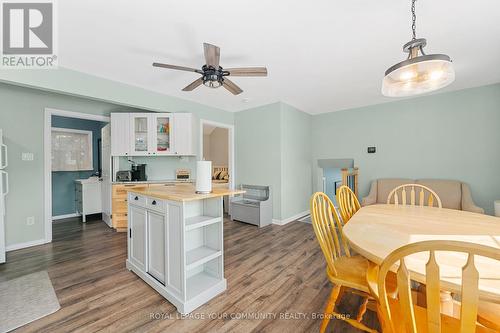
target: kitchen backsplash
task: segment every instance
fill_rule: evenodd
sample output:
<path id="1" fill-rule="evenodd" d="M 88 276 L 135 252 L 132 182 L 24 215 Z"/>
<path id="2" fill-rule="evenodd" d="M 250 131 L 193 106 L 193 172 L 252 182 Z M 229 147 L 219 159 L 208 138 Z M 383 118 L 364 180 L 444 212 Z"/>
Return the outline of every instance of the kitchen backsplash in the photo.
<path id="1" fill-rule="evenodd" d="M 146 174 L 149 180 L 168 180 L 175 179 L 175 170 L 181 168 L 191 170 L 191 178 L 195 180 L 196 164 L 196 157 L 194 156 L 179 157 L 171 156 L 159 156 L 151 157 L 144 156 L 140 157 L 119 157 L 119 170 L 131 170 L 131 165 L 127 160 L 130 159 L 139 164 L 146 164 Z"/>

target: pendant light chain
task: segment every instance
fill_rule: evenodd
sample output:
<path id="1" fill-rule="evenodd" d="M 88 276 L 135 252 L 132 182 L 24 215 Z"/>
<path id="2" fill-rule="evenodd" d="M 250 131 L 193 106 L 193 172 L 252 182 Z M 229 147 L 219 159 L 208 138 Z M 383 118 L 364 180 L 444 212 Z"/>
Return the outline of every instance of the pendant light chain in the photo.
<path id="1" fill-rule="evenodd" d="M 415 40 L 416 38 L 416 21 L 415 4 L 416 0 L 412 0 L 411 12 L 412 14 L 412 33 L 413 35 L 412 40 Z"/>

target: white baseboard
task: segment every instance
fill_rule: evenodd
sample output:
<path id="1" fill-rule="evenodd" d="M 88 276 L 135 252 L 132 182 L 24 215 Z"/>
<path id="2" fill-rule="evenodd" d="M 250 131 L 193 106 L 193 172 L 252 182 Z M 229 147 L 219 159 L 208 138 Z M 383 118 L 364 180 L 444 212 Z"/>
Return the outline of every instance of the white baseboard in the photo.
<path id="1" fill-rule="evenodd" d="M 41 239 L 37 240 L 21 243 L 14 244 L 6 246 L 6 252 L 17 250 L 34 246 L 41 245 L 46 243 L 48 242 L 44 239 Z"/>
<path id="2" fill-rule="evenodd" d="M 77 217 L 81 216 L 82 215 L 78 213 L 70 213 L 72 214 L 67 214 L 55 216 L 52 216 L 52 221 L 63 219 Z"/>
<path id="3" fill-rule="evenodd" d="M 284 225 L 288 223 L 296 220 L 309 214 L 310 214 L 310 211 L 308 210 L 302 212 L 288 218 L 282 220 L 274 219 L 272 221 L 273 224 L 280 225 Z"/>

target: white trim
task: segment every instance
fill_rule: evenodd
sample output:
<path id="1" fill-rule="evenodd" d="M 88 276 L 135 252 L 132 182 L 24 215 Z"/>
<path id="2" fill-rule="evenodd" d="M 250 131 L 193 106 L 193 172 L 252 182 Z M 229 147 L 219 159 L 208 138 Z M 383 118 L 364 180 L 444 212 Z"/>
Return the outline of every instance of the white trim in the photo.
<path id="1" fill-rule="evenodd" d="M 52 219 L 53 221 L 63 219 L 77 217 L 81 216 L 81 214 L 77 213 L 72 213 L 70 214 L 66 214 L 54 216 L 52 216 Z"/>
<path id="2" fill-rule="evenodd" d="M 45 238 L 44 243 L 48 243 L 52 242 L 52 187 L 51 152 L 51 129 L 52 125 L 51 118 L 53 115 L 74 118 L 106 122 L 110 122 L 110 117 L 106 116 L 89 114 L 85 113 L 61 110 L 52 108 L 44 108 L 44 139 L 43 137 L 44 146 L 44 220 Z"/>
<path id="3" fill-rule="evenodd" d="M 284 225 L 293 221 L 295 221 L 309 214 L 310 214 L 310 210 L 306 210 L 288 218 L 282 220 L 274 219 L 272 221 L 273 224 L 280 225 Z"/>
<path id="4" fill-rule="evenodd" d="M 40 239 L 38 240 L 21 243 L 13 244 L 6 247 L 6 252 L 17 250 L 34 246 L 45 244 L 45 243 L 49 243 L 44 239 Z"/>
<path id="5" fill-rule="evenodd" d="M 200 160 L 203 159 L 203 126 L 205 124 L 228 129 L 228 151 L 229 185 L 230 190 L 235 188 L 235 178 L 236 174 L 235 169 L 235 151 L 234 153 L 235 145 L 234 140 L 235 136 L 234 131 L 234 125 L 227 124 L 208 120 L 200 119 L 199 146 L 200 157 L 199 155 Z"/>
<path id="6" fill-rule="evenodd" d="M 110 122 L 110 117 L 108 116 L 96 115 L 85 113 L 71 111 L 67 111 L 58 109 L 50 108 L 45 108 L 45 112 L 49 112 L 54 116 L 61 116 L 65 117 L 82 119 L 98 121 L 105 122 Z"/>

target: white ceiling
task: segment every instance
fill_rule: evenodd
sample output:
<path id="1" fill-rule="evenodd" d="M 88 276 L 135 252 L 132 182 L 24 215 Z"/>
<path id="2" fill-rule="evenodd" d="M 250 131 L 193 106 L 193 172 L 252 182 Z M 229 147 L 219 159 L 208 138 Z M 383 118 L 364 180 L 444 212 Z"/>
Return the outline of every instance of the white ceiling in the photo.
<path id="1" fill-rule="evenodd" d="M 69 68 L 162 93 L 195 101 L 231 111 L 236 111 L 277 101 L 283 101 L 311 114 L 320 113 L 392 101 L 380 94 L 381 79 L 387 67 L 406 58 L 400 47 L 410 39 L 410 1 L 395 0 L 359 1 L 317 0 L 313 1 L 285 0 L 220 0 L 216 1 L 196 0 L 159 1 L 147 0 L 136 1 L 110 0 L 58 1 L 59 19 L 59 65 Z M 447 91 L 500 82 L 500 0 L 417 0 L 417 36 L 428 39 L 427 53 L 447 53 L 455 63 L 456 81 L 443 91 Z M 203 41 L 221 46 L 221 66 L 226 67 L 266 65 L 270 75 L 266 78 L 232 78 L 245 92 L 235 97 L 224 89 L 210 89 L 202 86 L 192 92 L 181 92 L 182 88 L 197 78 L 198 74 L 154 68 L 150 64 L 155 61 L 199 68 L 204 64 L 202 48 Z"/>

